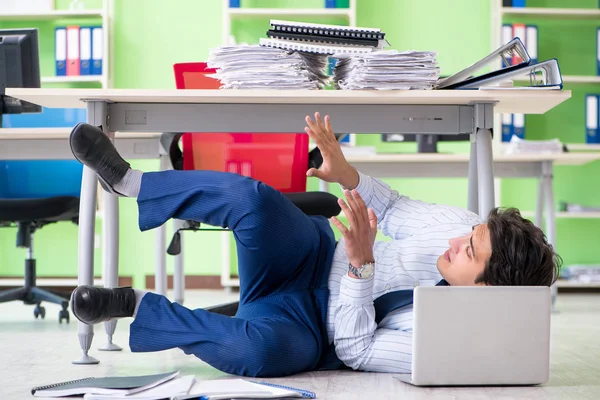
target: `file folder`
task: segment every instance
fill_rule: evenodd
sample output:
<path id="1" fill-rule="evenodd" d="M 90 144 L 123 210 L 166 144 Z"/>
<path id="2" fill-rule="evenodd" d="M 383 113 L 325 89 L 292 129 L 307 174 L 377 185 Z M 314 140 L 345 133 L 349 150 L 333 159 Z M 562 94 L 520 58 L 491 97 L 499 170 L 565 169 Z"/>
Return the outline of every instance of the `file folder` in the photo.
<path id="1" fill-rule="evenodd" d="M 528 45 L 526 41 L 526 25 L 524 24 L 513 24 L 513 37 L 521 39 L 522 42 L 525 47 L 529 46 Z M 523 61 L 519 55 L 516 55 L 512 60 L 512 64 L 514 65 L 518 65 L 519 64 Z"/>
<path id="2" fill-rule="evenodd" d="M 55 30 L 55 66 L 56 71 L 55 72 L 56 76 L 67 76 L 66 62 L 67 64 L 67 35 L 65 27 L 57 27 Z"/>
<path id="3" fill-rule="evenodd" d="M 562 89 L 563 85 L 562 77 L 557 59 L 552 59 L 537 64 L 529 65 L 523 65 L 516 68 L 505 68 L 504 71 L 498 71 L 476 78 L 471 79 L 446 88 L 475 89 L 486 87 L 496 86 L 503 82 L 522 77 L 529 80 L 529 87 L 533 87 L 549 89 Z"/>
<path id="4" fill-rule="evenodd" d="M 240 6 L 241 0 L 229 0 L 229 7 L 232 8 L 239 8 Z"/>
<path id="5" fill-rule="evenodd" d="M 511 24 L 504 24 L 502 27 L 502 43 L 503 45 L 509 43 L 513 38 L 513 28 Z M 513 56 L 510 55 L 506 56 L 505 66 L 513 65 L 512 64 L 512 57 Z"/>
<path id="6" fill-rule="evenodd" d="M 80 27 L 80 75 L 91 75 L 92 40 L 91 37 L 91 27 Z"/>
<path id="7" fill-rule="evenodd" d="M 501 118 L 502 124 L 502 142 L 510 142 L 511 139 L 513 134 L 513 114 L 505 113 L 506 114 L 502 114 Z"/>
<path id="8" fill-rule="evenodd" d="M 526 0 L 512 0 L 512 7 L 519 8 L 527 7 L 526 6 Z"/>
<path id="9" fill-rule="evenodd" d="M 521 139 L 524 139 L 525 133 L 525 114 L 519 113 L 517 113 L 513 115 L 513 135 L 514 135 Z"/>
<path id="10" fill-rule="evenodd" d="M 100 26 L 91 28 L 92 42 L 92 58 L 91 75 L 103 75 L 103 58 L 104 48 L 103 39 L 104 41 L 103 32 L 103 28 Z"/>
<path id="11" fill-rule="evenodd" d="M 445 79 L 441 80 L 436 88 L 439 89 L 452 89 L 462 87 L 471 84 L 475 85 L 470 87 L 478 87 L 477 83 L 481 81 L 485 81 L 521 68 L 523 66 L 527 66 L 530 62 L 530 57 L 522 41 L 518 38 L 514 38 L 508 43 L 503 45 L 479 61 L 459 72 Z M 499 58 L 504 61 L 504 65 L 511 65 L 479 76 L 474 75 L 483 69 L 495 64 Z M 513 65 L 507 64 L 507 57 L 511 57 L 514 60 L 517 54 L 522 61 L 516 65 L 512 61 Z"/>
<path id="12" fill-rule="evenodd" d="M 336 8 L 336 0 L 325 0 L 325 8 Z"/>
<path id="13" fill-rule="evenodd" d="M 79 36 L 79 26 L 67 26 L 67 69 L 66 74 L 69 76 L 76 76 L 80 75 Z"/>
<path id="14" fill-rule="evenodd" d="M 586 108 L 585 112 L 586 124 L 586 134 L 585 138 L 587 143 L 598 143 L 598 105 L 599 103 L 597 95 L 593 95 L 589 94 L 591 95 L 586 95 Z"/>
<path id="15" fill-rule="evenodd" d="M 597 69 L 597 75 L 600 76 L 600 28 L 597 28 Z"/>
<path id="16" fill-rule="evenodd" d="M 538 62 L 538 30 L 537 26 L 533 25 L 526 25 L 526 37 L 525 41 L 526 47 L 531 58 L 531 63 L 534 64 Z"/>

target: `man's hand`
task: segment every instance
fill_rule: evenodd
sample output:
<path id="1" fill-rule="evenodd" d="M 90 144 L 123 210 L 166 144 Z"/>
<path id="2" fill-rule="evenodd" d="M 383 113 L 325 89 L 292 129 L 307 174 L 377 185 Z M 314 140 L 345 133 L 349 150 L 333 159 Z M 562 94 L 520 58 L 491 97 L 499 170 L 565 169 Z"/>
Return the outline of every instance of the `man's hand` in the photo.
<path id="1" fill-rule="evenodd" d="M 373 248 L 377 231 L 377 217 L 372 209 L 367 209 L 366 204 L 356 190 L 350 191 L 346 190 L 344 193 L 347 200 L 348 204 L 342 199 L 338 199 L 341 208 L 348 220 L 349 229 L 335 217 L 330 218 L 343 235 L 346 253 L 352 266 L 358 268 L 367 263 L 374 262 L 373 252 Z"/>
<path id="2" fill-rule="evenodd" d="M 309 125 L 304 129 L 320 150 L 323 158 L 323 162 L 319 169 L 312 168 L 307 171 L 307 176 L 315 176 L 327 182 L 337 183 L 348 189 L 354 189 L 358 184 L 359 179 L 357 171 L 347 161 L 344 156 L 339 143 L 336 139 L 334 132 L 331 127 L 329 116 L 325 116 L 324 123 L 318 111 L 315 115 L 314 123 L 308 115 L 305 122 Z"/>

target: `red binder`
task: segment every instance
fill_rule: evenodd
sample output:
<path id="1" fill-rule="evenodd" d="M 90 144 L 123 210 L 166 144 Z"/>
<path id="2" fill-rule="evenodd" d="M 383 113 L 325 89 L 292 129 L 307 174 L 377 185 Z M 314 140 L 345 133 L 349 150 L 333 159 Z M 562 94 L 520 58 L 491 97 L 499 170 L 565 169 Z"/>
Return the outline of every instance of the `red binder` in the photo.
<path id="1" fill-rule="evenodd" d="M 67 76 L 80 76 L 80 30 L 79 26 L 67 26 L 67 63 L 66 72 Z"/>

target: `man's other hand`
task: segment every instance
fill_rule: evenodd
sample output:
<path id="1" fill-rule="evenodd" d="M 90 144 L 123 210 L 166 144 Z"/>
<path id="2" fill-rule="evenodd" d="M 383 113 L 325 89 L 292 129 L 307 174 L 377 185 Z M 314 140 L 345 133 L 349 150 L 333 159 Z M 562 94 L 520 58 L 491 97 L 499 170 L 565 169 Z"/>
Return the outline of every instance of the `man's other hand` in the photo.
<path id="1" fill-rule="evenodd" d="M 323 160 L 323 162 L 319 169 L 312 168 L 307 171 L 307 176 L 313 176 L 327 182 L 337 183 L 346 189 L 354 189 L 358 184 L 359 177 L 356 169 L 349 164 L 345 158 L 340 145 L 336 138 L 332 129 L 329 116 L 326 115 L 323 122 L 320 115 L 317 111 L 314 122 L 308 115 L 305 119 L 308 126 L 304 128 L 306 132 L 320 149 Z"/>
<path id="2" fill-rule="evenodd" d="M 363 264 L 374 262 L 373 252 L 373 248 L 377 231 L 377 218 L 373 210 L 367 207 L 364 201 L 356 190 L 350 191 L 344 191 L 348 204 L 342 199 L 338 199 L 341 208 L 348 221 L 349 227 L 347 227 L 335 217 L 330 218 L 342 234 L 344 238 L 345 249 L 351 265 L 356 268 L 360 268 Z"/>

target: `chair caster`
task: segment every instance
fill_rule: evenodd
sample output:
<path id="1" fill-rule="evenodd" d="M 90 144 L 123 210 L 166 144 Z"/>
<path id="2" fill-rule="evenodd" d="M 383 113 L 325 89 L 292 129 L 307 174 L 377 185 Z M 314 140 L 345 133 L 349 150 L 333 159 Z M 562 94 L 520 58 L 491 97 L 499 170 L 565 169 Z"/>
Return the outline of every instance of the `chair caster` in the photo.
<path id="1" fill-rule="evenodd" d="M 45 308 L 38 303 L 34 309 L 34 316 L 37 320 L 38 317 L 41 317 L 41 319 L 45 319 L 45 316 L 46 312 Z"/>
<path id="2" fill-rule="evenodd" d="M 63 320 L 64 319 L 68 324 L 70 321 L 70 315 L 68 310 L 64 309 L 59 312 L 59 323 L 62 324 Z"/>

